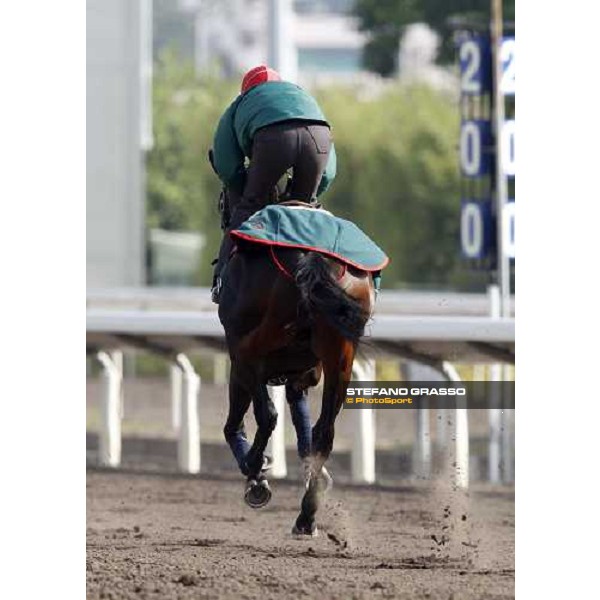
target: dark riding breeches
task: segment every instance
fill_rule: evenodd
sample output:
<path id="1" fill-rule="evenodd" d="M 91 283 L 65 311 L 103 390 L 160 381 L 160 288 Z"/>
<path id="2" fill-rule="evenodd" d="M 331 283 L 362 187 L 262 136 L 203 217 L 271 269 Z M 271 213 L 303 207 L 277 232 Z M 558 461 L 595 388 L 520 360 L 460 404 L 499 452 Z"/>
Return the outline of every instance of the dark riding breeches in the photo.
<path id="1" fill-rule="evenodd" d="M 254 213 L 273 201 L 273 192 L 277 183 L 289 169 L 292 169 L 292 181 L 288 199 L 309 202 L 315 197 L 318 186 L 327 164 L 332 143 L 330 129 L 326 124 L 295 120 L 275 124 L 259 129 L 254 135 L 250 160 L 243 197 L 229 191 L 229 196 L 231 220 L 221 246 L 217 268 L 218 274 L 226 263 L 233 246 L 227 231 L 237 228 Z"/>
<path id="2" fill-rule="evenodd" d="M 327 125 L 298 121 L 289 121 L 264 127 L 256 132 L 253 139 L 252 152 L 242 203 L 238 207 L 240 215 L 232 220 L 232 225 L 239 226 L 245 219 L 248 211 L 255 212 L 266 205 L 275 186 L 288 169 L 294 169 L 289 199 L 310 202 L 314 196 L 326 167 L 331 147 L 331 132 Z"/>

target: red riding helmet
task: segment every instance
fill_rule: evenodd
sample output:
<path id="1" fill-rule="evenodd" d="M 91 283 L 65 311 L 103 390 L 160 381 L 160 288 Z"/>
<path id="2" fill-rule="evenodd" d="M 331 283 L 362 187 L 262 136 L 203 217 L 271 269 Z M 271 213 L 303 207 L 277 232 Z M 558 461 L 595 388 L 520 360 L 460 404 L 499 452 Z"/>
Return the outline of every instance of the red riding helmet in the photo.
<path id="1" fill-rule="evenodd" d="M 257 85 L 271 81 L 281 81 L 281 77 L 277 71 L 264 65 L 260 65 L 250 70 L 244 75 L 241 86 L 241 92 L 242 94 L 246 92 Z"/>

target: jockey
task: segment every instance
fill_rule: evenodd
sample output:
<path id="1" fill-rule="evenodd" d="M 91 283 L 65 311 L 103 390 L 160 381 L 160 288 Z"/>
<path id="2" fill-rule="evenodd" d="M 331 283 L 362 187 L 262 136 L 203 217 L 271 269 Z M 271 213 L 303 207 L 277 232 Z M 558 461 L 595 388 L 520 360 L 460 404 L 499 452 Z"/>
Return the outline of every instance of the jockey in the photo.
<path id="1" fill-rule="evenodd" d="M 276 71 L 262 64 L 250 70 L 243 78 L 240 94 L 222 115 L 215 134 L 213 148 L 210 154 L 212 165 L 226 188 L 224 212 L 231 215 L 229 222 L 225 219 L 226 232 L 222 242 L 214 274 L 212 291 L 213 301 L 218 304 L 222 284 L 221 275 L 234 245 L 228 233 L 270 202 L 277 184 L 289 169 L 293 170 L 288 199 L 311 202 L 328 188 L 336 173 L 336 157 L 329 125 L 319 106 L 313 97 L 297 85 L 283 81 Z M 246 157 L 250 161 L 246 169 Z"/>

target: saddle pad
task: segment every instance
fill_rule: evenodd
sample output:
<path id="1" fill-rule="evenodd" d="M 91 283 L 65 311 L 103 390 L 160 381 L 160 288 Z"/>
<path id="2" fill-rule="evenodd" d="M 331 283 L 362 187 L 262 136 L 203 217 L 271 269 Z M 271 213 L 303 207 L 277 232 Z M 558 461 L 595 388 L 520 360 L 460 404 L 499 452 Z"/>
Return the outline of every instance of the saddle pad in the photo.
<path id="1" fill-rule="evenodd" d="M 325 210 L 298 206 L 269 205 L 252 216 L 237 229 L 230 232 L 231 237 L 266 245 L 299 248 L 316 251 L 322 254 L 334 257 L 347 264 L 364 271 L 380 271 L 389 263 L 389 259 L 381 249 L 360 229 L 352 222 L 337 217 Z"/>

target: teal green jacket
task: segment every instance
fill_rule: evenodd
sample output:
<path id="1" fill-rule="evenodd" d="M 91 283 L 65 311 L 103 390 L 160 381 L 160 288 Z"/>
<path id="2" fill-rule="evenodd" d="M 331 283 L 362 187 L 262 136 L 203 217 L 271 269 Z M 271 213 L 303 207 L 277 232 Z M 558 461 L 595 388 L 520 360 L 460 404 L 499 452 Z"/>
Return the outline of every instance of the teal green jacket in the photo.
<path id="1" fill-rule="evenodd" d="M 244 94 L 238 96 L 221 117 L 215 134 L 213 146 L 214 166 L 222 182 L 240 192 L 244 189 L 246 173 L 244 161 L 250 154 L 254 133 L 262 127 L 291 119 L 300 119 L 321 121 L 328 123 L 315 99 L 297 85 L 287 82 L 266 82 L 252 88 Z M 326 169 L 317 190 L 317 196 L 326 191 L 336 174 L 336 158 L 335 149 L 332 145 Z"/>

